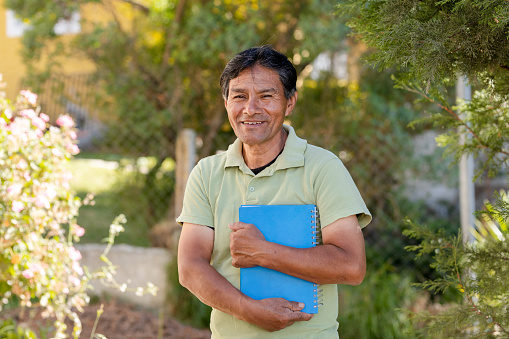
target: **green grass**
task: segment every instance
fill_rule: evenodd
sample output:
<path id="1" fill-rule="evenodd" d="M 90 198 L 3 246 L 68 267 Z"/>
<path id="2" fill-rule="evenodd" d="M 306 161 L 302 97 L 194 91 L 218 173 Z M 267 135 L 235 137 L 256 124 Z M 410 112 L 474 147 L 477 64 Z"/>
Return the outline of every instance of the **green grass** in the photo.
<path id="1" fill-rule="evenodd" d="M 101 156 L 102 159 L 88 159 L 86 155 L 72 160 L 68 165 L 69 170 L 73 173 L 73 178 L 71 182 L 71 187 L 77 194 L 83 200 L 88 193 L 94 194 L 94 205 L 81 206 L 78 218 L 78 224 L 86 229 L 85 235 L 81 238 L 81 243 L 101 243 L 104 239 L 108 237 L 109 230 L 109 226 L 116 216 L 124 213 L 127 217 L 127 222 L 124 226 L 125 232 L 121 233 L 116 239 L 116 243 L 122 243 L 146 247 L 150 246 L 149 235 L 149 227 L 140 215 L 135 214 L 130 215 L 126 207 L 132 202 L 122 200 L 121 196 L 125 196 L 125 194 L 119 194 L 117 185 L 118 181 L 119 171 L 113 168 L 115 162 L 111 161 L 104 162 L 103 159 L 116 159 L 108 156 Z"/>
<path id="2" fill-rule="evenodd" d="M 85 192 L 93 192 L 97 194 L 110 191 L 115 182 L 116 174 L 116 170 L 107 167 L 112 166 L 115 162 L 104 162 L 98 159 L 73 159 L 68 166 L 69 170 L 73 173 L 72 185 L 72 189 L 78 192 L 84 193 Z M 103 167 L 100 163 L 104 163 Z"/>

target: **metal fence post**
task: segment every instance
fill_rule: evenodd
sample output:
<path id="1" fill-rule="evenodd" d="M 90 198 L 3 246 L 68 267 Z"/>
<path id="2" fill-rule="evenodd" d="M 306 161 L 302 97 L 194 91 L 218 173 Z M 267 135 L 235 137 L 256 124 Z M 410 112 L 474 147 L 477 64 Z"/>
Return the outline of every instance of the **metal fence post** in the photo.
<path id="1" fill-rule="evenodd" d="M 470 230 L 474 225 L 475 199 L 474 172 L 474 160 L 473 155 L 467 155 L 463 154 L 461 158 L 459 166 L 459 186 L 460 214 L 461 228 L 463 235 L 463 243 L 473 242 L 473 236 Z M 466 77 L 459 75 L 456 90 L 457 98 L 469 101 L 471 98 L 471 88 Z M 464 135 L 462 142 L 465 142 Z"/>
<path id="2" fill-rule="evenodd" d="M 176 177 L 175 200 L 175 217 L 179 216 L 182 210 L 184 193 L 188 177 L 196 162 L 196 146 L 195 148 L 196 132 L 192 129 L 182 129 L 177 137 L 176 146 L 176 166 L 175 173 Z"/>

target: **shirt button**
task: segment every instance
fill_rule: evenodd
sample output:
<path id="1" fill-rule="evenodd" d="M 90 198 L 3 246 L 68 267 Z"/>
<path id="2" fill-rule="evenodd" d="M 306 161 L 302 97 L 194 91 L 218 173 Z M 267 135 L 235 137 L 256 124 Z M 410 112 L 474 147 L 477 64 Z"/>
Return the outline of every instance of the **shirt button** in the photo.
<path id="1" fill-rule="evenodd" d="M 249 189 L 252 193 L 255 189 L 254 187 L 250 187 Z"/>

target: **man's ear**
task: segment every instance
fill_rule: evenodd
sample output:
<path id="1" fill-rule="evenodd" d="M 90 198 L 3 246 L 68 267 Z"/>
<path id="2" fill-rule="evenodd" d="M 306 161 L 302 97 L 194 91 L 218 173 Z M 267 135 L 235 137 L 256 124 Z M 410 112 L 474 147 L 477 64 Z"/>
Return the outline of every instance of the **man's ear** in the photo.
<path id="1" fill-rule="evenodd" d="M 227 106 L 227 101 L 228 100 L 224 99 L 224 103 L 225 109 Z"/>
<path id="2" fill-rule="evenodd" d="M 285 115 L 286 116 L 290 115 L 294 108 L 296 104 L 298 97 L 298 92 L 296 91 L 287 101 L 287 105 Z"/>

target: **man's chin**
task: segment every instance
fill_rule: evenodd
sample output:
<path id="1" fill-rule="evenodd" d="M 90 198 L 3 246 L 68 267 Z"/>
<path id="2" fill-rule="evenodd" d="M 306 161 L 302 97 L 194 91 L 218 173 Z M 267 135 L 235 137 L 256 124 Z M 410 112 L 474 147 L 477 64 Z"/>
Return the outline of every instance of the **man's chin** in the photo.
<path id="1" fill-rule="evenodd" d="M 261 144 L 262 143 L 259 139 L 249 138 L 242 138 L 240 139 L 244 145 L 251 146 L 257 146 Z"/>

